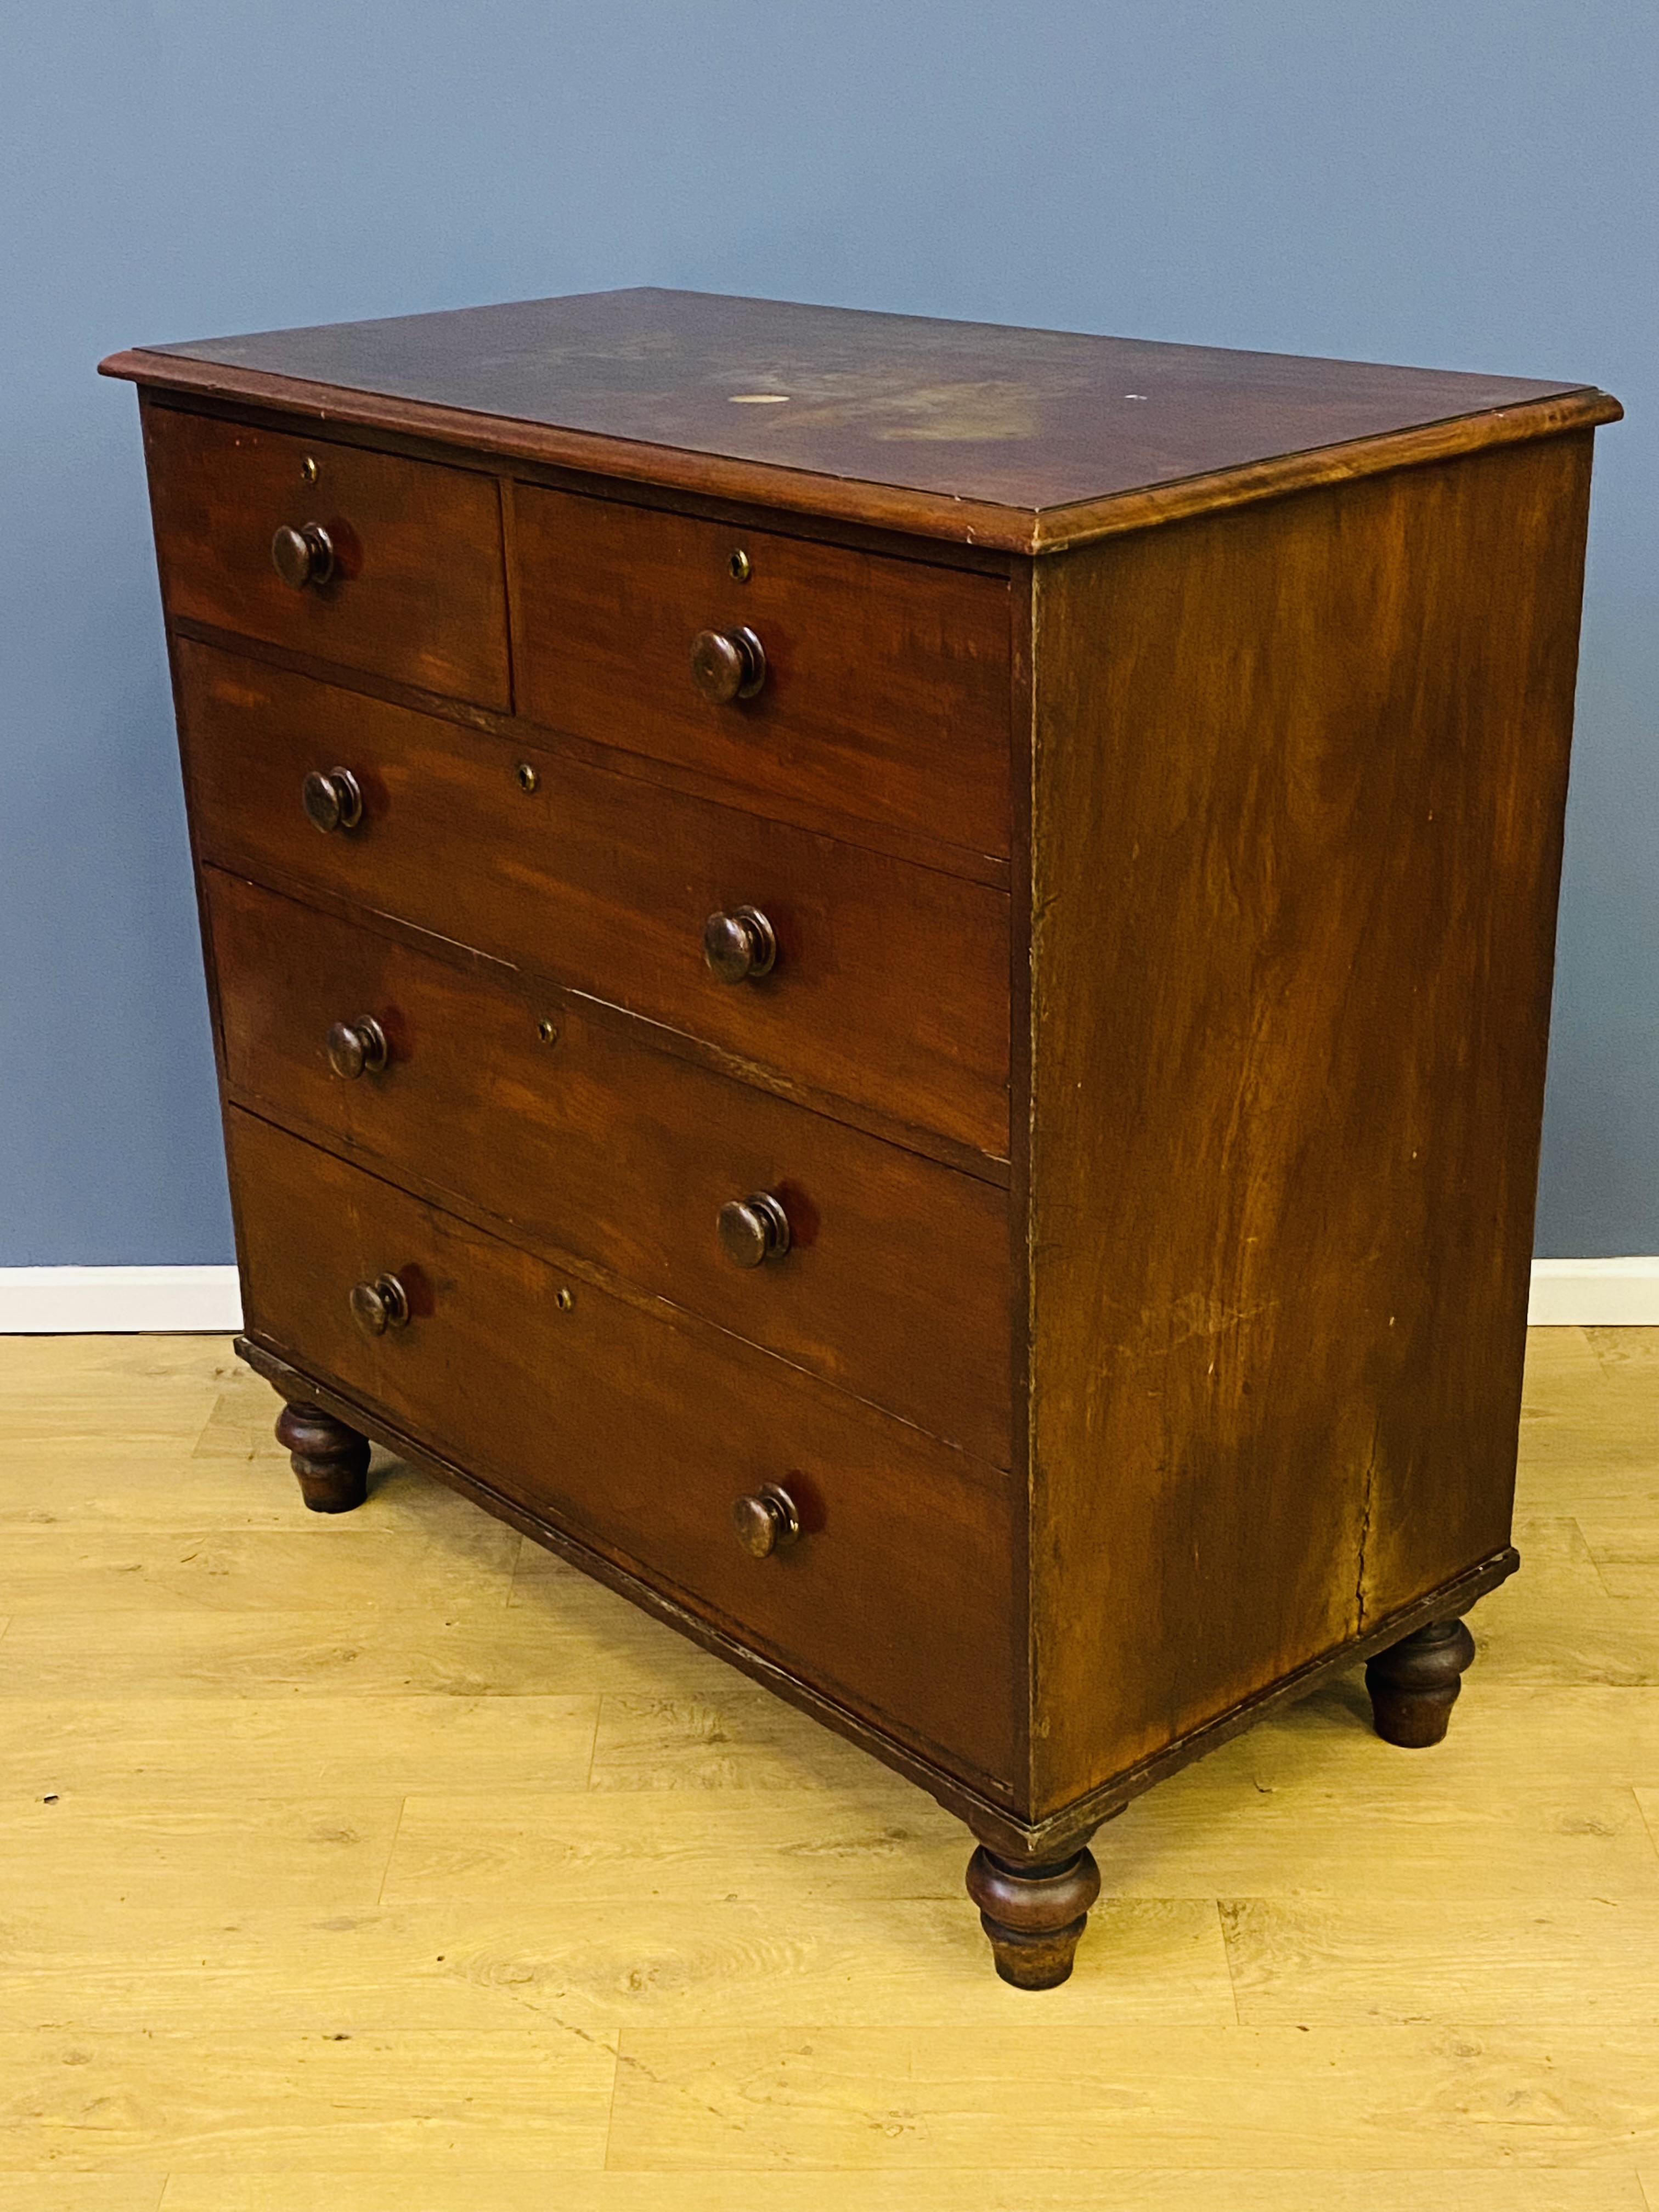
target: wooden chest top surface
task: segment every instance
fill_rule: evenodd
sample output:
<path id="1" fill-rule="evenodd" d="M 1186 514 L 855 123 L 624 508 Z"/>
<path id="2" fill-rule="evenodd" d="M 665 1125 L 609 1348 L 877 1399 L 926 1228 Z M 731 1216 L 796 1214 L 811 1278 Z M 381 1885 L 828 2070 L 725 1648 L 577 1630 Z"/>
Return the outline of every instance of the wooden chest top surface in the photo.
<path id="1" fill-rule="evenodd" d="M 1610 419 L 1617 405 L 1586 386 L 1173 344 L 644 288 L 147 348 L 112 358 L 106 370 L 154 385 L 312 409 L 534 458 L 1019 550 L 1045 550 L 1146 519 L 1146 497 L 1186 485 L 1190 506 L 1237 499 L 1241 475 L 1276 490 L 1416 458 L 1426 435 L 1437 453 L 1539 434 L 1541 410 L 1568 424 Z"/>

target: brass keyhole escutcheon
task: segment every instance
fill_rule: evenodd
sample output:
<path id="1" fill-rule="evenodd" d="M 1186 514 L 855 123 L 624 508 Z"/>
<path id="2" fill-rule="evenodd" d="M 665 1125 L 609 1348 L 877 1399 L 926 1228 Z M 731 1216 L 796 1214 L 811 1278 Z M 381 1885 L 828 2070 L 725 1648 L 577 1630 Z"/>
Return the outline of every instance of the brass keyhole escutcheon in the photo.
<path id="1" fill-rule="evenodd" d="M 520 791 L 527 795 L 535 793 L 539 785 L 539 775 L 534 766 L 527 762 L 520 762 L 516 766 L 514 772 L 516 783 Z"/>

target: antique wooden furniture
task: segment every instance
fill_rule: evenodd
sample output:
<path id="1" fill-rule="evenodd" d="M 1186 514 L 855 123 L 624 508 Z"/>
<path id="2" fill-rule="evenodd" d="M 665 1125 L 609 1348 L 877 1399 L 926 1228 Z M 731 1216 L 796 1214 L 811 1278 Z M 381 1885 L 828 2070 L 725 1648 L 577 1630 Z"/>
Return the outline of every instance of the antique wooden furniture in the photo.
<path id="1" fill-rule="evenodd" d="M 356 1505 L 375 1436 L 876 1753 L 960 1814 L 980 1842 L 968 1875 L 1005 1978 L 1036 1988 L 1063 1978 L 1098 1884 L 1089 1836 L 1138 1792 L 1272 1706 L 1367 1657 L 1379 1730 L 1396 1744 L 1436 1740 L 1473 1649 L 1459 1616 L 1516 1566 L 1509 1526 L 1592 429 L 1619 410 L 1593 389 L 638 291 L 128 352 L 104 367 L 139 384 L 219 1054 L 251 1362 L 288 1401 L 277 1425 L 313 1509 Z"/>

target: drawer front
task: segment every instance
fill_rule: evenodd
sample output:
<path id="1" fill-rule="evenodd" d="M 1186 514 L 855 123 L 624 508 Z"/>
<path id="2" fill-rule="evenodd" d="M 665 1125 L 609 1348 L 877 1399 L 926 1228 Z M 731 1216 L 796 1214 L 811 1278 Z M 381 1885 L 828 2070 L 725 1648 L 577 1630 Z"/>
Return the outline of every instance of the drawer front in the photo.
<path id="1" fill-rule="evenodd" d="M 1006 855 L 1009 845 L 1010 598 L 1004 580 L 769 534 L 522 484 L 514 488 L 521 708 L 538 722 L 716 775 L 766 803 L 795 799 L 907 827 L 981 853 Z M 726 636 L 742 627 L 761 640 L 764 678 L 752 697 L 707 697 L 692 678 L 691 643 L 703 631 Z M 732 574 L 737 554 L 747 563 L 746 581 Z"/>
<path id="2" fill-rule="evenodd" d="M 574 995 L 527 985 L 509 969 L 459 967 L 210 868 L 204 871 L 228 1082 L 240 1099 L 356 1158 L 472 1201 L 531 1242 L 586 1256 L 1000 1466 L 1009 1456 L 1008 1200 L 1000 1189 L 639 1042 Z M 773 1257 L 743 1265 L 722 1245 L 720 1210 L 761 1194 L 781 1206 L 789 1240 Z M 354 1033 L 335 1041 L 336 1073 L 326 1042 L 335 1024 Z"/>
<path id="3" fill-rule="evenodd" d="M 486 475 L 152 406 L 146 410 L 145 439 L 163 592 L 168 611 L 503 711 L 511 708 L 504 562 L 497 483 Z M 309 526 L 326 532 L 333 564 L 325 579 L 286 583 L 275 565 L 272 544 L 279 530 L 305 532 Z"/>
<path id="4" fill-rule="evenodd" d="M 319 887 L 566 982 L 792 1078 L 1000 1158 L 1007 1154 L 1009 899 L 1001 891 L 608 773 L 183 641 L 177 653 L 188 784 L 203 856 L 256 878 Z M 704 962 L 702 935 L 709 915 L 747 905 L 767 915 L 776 934 L 776 967 L 761 981 L 722 983 Z M 362 793 L 357 827 L 319 834 L 301 804 L 307 774 L 349 769 Z M 521 789 L 518 763 L 532 769 L 532 791 Z"/>
<path id="5" fill-rule="evenodd" d="M 988 1775 L 1007 1776 L 1011 1748 L 1012 1557 L 1006 1480 L 696 1322 L 653 1317 L 489 1236 L 246 1114 L 228 1116 L 249 1330 L 297 1364 L 337 1380 L 506 1495 L 547 1516 L 809 1681 Z M 804 1534 L 789 1549 L 757 1559 L 738 1544 L 731 1514 L 735 1500 L 768 1483 L 783 1485 L 799 1508 Z M 376 1337 L 362 1333 L 349 1310 L 353 1285 L 391 1275 L 406 1291 L 410 1318 Z"/>

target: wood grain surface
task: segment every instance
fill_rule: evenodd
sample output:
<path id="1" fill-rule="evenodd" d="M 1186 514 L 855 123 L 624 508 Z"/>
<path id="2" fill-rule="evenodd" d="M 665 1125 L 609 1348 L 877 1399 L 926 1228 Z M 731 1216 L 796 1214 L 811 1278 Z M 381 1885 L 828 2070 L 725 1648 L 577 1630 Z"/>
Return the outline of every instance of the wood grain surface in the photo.
<path id="1" fill-rule="evenodd" d="M 187 784 L 202 856 L 269 882 L 328 890 L 695 1036 L 830 1097 L 840 1095 L 994 1157 L 1007 1156 L 1007 896 L 992 889 L 582 764 L 544 745 L 516 744 L 181 640 L 174 651 Z M 763 982 L 726 986 L 709 973 L 702 952 L 702 929 L 712 912 L 747 903 L 764 910 L 779 937 L 776 970 Z M 319 835 L 300 804 L 305 776 L 338 766 L 350 769 L 364 792 L 364 822 L 350 834 Z M 534 791 L 522 789 L 519 764 L 533 769 Z"/>
<path id="2" fill-rule="evenodd" d="M 370 420 L 500 453 L 1022 551 L 1085 541 L 1103 531 L 1494 442 L 1617 417 L 1617 403 L 1586 386 L 1168 344 L 645 289 L 139 349 L 110 358 L 103 370 L 154 386 L 275 403 L 337 419 Z"/>
<path id="3" fill-rule="evenodd" d="M 1435 1739 L 1474 1645 L 1456 1619 L 1515 1568 L 1510 1510 L 1592 426 L 1619 410 L 1591 389 L 640 292 L 216 343 L 105 364 L 143 382 L 194 841 L 209 872 L 216 1028 L 234 1087 L 228 1125 L 251 1361 L 291 1402 L 279 1430 L 313 1507 L 360 1509 L 372 1436 L 930 1788 L 981 1844 L 969 1883 L 1011 1978 L 1051 1982 L 1097 1882 L 1078 1849 L 1103 1814 L 1364 1656 L 1393 1745 Z M 860 1186 L 845 1265 L 788 1310 L 769 1266 L 737 1293 L 714 1266 L 665 1270 L 653 1237 L 708 1222 L 708 1188 L 760 1146 L 734 1079 L 825 1146 L 784 1193 L 744 1190 L 751 1237 L 817 1249 L 819 1171 Z M 923 2125 L 981 2161 L 968 2057 L 913 2072 Z M 655 2058 L 717 2162 L 731 2101 L 668 2021 Z M 1650 1585 L 1644 1538 L 1610 1514 L 1589 1526 L 1620 1596 Z M 316 977 L 362 978 L 328 1048 L 343 1091 L 318 1085 Z M 573 1031 L 592 1079 L 580 1114 L 550 1117 L 536 1103 Z M 729 2039 L 769 2084 L 786 2021 L 757 1997 Z M 591 1194 L 618 1181 L 623 1133 L 657 1158 L 634 1208 Z M 1433 1695 L 1383 1651 L 1417 1631 L 1449 1667 Z M 675 2162 L 652 2100 L 621 2166 Z M 1273 1923 L 1277 1954 L 1327 1940 L 1314 1913 Z M 1245 1913 L 1227 1962 L 1236 1993 L 1264 1943 Z M 1007 1186 L 1021 1279 L 991 1255 Z M 732 506 L 769 483 L 780 496 L 734 543 Z M 1033 2100 L 1032 2140 L 1070 2111 L 1065 2083 Z M 968 1294 L 929 1315 L 929 1276 L 963 1270 Z M 514 1194 L 563 1171 L 564 1208 Z M 834 542 L 813 545 L 787 514 L 830 516 Z M 1329 2057 L 1355 2089 L 1384 2059 Z M 310 413 L 348 433 L 309 453 Z"/>
<path id="4" fill-rule="evenodd" d="M 503 966 L 450 962 L 210 868 L 204 872 L 228 1084 L 240 1103 L 403 1182 L 471 1202 L 532 1248 L 581 1255 L 1001 1466 L 1009 1462 L 1009 1222 L 1006 1194 L 920 1156 L 657 1050 L 574 993 L 532 985 Z M 788 1253 L 757 1268 L 734 1265 L 716 1233 L 720 1206 L 759 1191 L 777 1195 L 792 1225 Z M 380 1023 L 392 1054 L 385 1070 L 344 1081 L 331 1069 L 324 1043 L 331 1024 L 367 1016 Z"/>
<path id="5" fill-rule="evenodd" d="M 1103 545 L 1045 566 L 1037 576 L 1032 890 L 1031 1340 L 1037 1805 L 1059 1803 L 1506 1542 L 1527 1296 L 1589 459 L 1587 435 L 1471 459 Z"/>
<path id="6" fill-rule="evenodd" d="M 699 520 L 521 484 L 513 504 L 517 584 L 514 620 L 521 710 L 535 721 L 720 775 L 735 788 L 824 805 L 927 831 L 953 844 L 1000 856 L 1009 852 L 1009 586 L 1002 580 Z M 763 641 L 765 679 L 757 696 L 720 704 L 702 697 L 692 682 L 689 651 L 695 635 L 743 626 Z M 730 572 L 734 553 L 746 566 L 741 581 Z"/>
<path id="7" fill-rule="evenodd" d="M 1466 2212 L 1643 2212 L 1659 2197 L 1659 2046 L 1644 1964 L 1659 1898 L 1659 1662 L 1641 1599 L 1608 1595 L 1599 1564 L 1659 1552 L 1659 1332 L 1534 1331 L 1523 1403 L 1520 1500 L 1529 1567 L 1472 1616 L 1482 1649 L 1448 1744 L 1431 1756 L 1394 1751 L 1368 1732 L 1358 1674 L 1239 1739 L 1130 1809 L 1099 1840 L 1106 1888 L 1066 1988 L 1034 2001 L 991 1979 L 960 1884 L 962 1830 L 923 1796 L 438 1486 L 382 1460 L 362 1512 L 325 1524 L 303 1515 L 270 1427 L 270 1393 L 218 1339 L 0 1340 L 0 1706 L 8 1762 L 0 1854 L 8 1905 L 0 2007 L 6 2097 L 0 2203 L 12 2212 L 724 2212 L 736 2200 L 764 2212 L 1368 2212 L 1455 2201 Z M 233 1539 L 245 1565 L 228 1582 L 211 1560 Z M 1606 1553 L 1577 1517 L 1621 1531 Z"/>
<path id="8" fill-rule="evenodd" d="M 234 1109 L 228 1122 L 248 1334 L 386 1413 L 507 1497 L 541 1511 L 607 1556 L 676 1594 L 690 1609 L 956 1765 L 1006 1785 L 1018 1670 L 1012 1647 L 1008 1479 L 665 1306 L 653 1316 Z M 731 1522 L 734 1501 L 767 1483 L 782 1484 L 799 1507 L 804 1534 L 791 1550 L 757 1560 L 740 1548 Z M 389 1273 L 404 1288 L 409 1322 L 368 1337 L 353 1322 L 352 1287 Z"/>
<path id="9" fill-rule="evenodd" d="M 505 711 L 512 704 L 500 498 L 494 479 L 480 472 L 398 458 L 162 408 L 146 409 L 144 434 L 163 595 L 170 616 L 190 617 Z M 314 521 L 326 528 L 337 555 L 336 574 L 325 586 L 295 588 L 281 580 L 271 560 L 274 532 Z"/>

